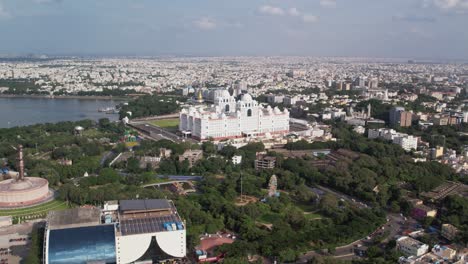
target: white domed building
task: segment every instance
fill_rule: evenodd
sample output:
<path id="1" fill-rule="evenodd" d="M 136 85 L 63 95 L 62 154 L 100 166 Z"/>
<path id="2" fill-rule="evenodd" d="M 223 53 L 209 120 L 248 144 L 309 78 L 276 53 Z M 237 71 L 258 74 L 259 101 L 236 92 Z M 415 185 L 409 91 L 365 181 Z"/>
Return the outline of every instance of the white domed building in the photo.
<path id="1" fill-rule="evenodd" d="M 190 135 L 194 138 L 202 141 L 210 139 L 219 140 L 256 136 L 264 136 L 265 134 L 278 135 L 289 133 L 289 111 L 286 109 L 282 111 L 278 107 L 272 108 L 269 105 L 266 109 L 262 106 L 248 94 L 243 94 L 238 102 L 227 90 L 216 90 L 213 99 L 214 104 L 212 107 L 200 106 L 181 109 L 179 129 L 184 135 Z"/>

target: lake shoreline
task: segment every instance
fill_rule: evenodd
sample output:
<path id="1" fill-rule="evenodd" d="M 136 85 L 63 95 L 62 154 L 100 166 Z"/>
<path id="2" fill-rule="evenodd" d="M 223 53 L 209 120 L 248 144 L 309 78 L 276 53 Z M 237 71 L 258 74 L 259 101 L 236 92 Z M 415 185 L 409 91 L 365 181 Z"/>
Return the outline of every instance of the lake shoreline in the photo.
<path id="1" fill-rule="evenodd" d="M 26 98 L 47 99 L 72 99 L 103 100 L 107 100 L 124 101 L 132 99 L 132 97 L 112 96 L 90 96 L 68 95 L 51 96 L 47 95 L 27 95 L 5 94 L 1 94 L 0 92 L 0 98 Z"/>

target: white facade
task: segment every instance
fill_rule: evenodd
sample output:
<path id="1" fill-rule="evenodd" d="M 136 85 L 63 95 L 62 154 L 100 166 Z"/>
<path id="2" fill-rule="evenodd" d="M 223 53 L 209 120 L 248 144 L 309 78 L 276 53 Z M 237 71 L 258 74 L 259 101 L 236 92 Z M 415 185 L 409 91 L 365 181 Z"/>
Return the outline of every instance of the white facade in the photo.
<path id="1" fill-rule="evenodd" d="M 429 248 L 429 246 L 428 245 L 421 242 L 412 238 L 405 236 L 398 238 L 397 241 L 397 249 L 407 256 L 420 256 L 428 252 Z"/>
<path id="2" fill-rule="evenodd" d="M 379 129 L 369 129 L 368 132 L 368 139 L 382 138 L 386 140 L 392 141 L 395 144 L 397 144 L 401 146 L 404 150 L 409 151 L 413 149 L 417 150 L 418 142 L 418 138 L 413 136 L 402 133 L 399 133 L 392 129 L 381 128 Z"/>
<path id="3" fill-rule="evenodd" d="M 234 155 L 232 158 L 232 162 L 235 166 L 236 165 L 240 164 L 242 160 L 242 156 L 238 155 Z"/>
<path id="4" fill-rule="evenodd" d="M 154 236 L 160 248 L 167 254 L 176 258 L 181 258 L 186 256 L 186 230 L 167 231 L 161 232 L 151 234 L 151 233 L 121 236 L 116 236 L 116 252 L 117 264 L 131 263 L 139 259 L 148 249 L 150 245 L 152 237 Z"/>
<path id="5" fill-rule="evenodd" d="M 275 134 L 283 134 L 289 132 L 289 113 L 287 109 L 283 111 L 276 107 L 272 109 L 269 105 L 266 109 L 260 105 L 248 94 L 244 94 L 240 100 L 236 102 L 235 98 L 231 96 L 226 89 L 222 94 L 218 95 L 215 99 L 214 105 L 210 107 L 203 106 L 191 107 L 182 109 L 180 113 L 180 119 L 179 130 L 183 132 L 190 132 L 193 138 L 201 140 L 206 140 L 211 138 L 217 140 L 242 137 L 246 136 L 265 135 L 266 133 Z"/>

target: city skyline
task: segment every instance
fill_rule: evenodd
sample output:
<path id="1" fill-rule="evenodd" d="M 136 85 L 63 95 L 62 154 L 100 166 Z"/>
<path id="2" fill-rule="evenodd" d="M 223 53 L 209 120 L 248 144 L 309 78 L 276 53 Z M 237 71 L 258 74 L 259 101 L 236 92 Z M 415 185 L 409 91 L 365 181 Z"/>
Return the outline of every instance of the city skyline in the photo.
<path id="1" fill-rule="evenodd" d="M 82 1 L 78 2 L 67 0 L 0 0 L 0 34 L 4 36 L 0 54 L 96 55 L 139 56 L 183 55 L 190 56 L 321 56 L 368 57 L 468 60 L 468 35 L 463 33 L 462 25 L 468 23 L 468 0 L 415 0 L 379 1 L 363 0 L 351 1 L 337 0 L 239 1 L 181 1 L 161 2 L 140 0 L 136 1 Z"/>

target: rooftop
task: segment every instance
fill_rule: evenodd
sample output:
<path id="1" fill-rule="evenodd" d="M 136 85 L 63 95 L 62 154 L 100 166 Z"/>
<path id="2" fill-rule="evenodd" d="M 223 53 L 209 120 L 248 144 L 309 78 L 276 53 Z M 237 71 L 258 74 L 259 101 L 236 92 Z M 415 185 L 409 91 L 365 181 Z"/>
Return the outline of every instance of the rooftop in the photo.
<path id="1" fill-rule="evenodd" d="M 48 220 L 49 230 L 75 227 L 95 225 L 100 225 L 100 209 L 96 208 L 73 208 L 73 209 L 58 211 L 50 211 L 48 215 Z"/>
<path id="2" fill-rule="evenodd" d="M 417 248 L 424 246 L 425 244 L 417 240 L 410 237 L 405 236 L 400 238 L 397 241 L 398 243 L 408 247 L 419 247 Z"/>
<path id="3" fill-rule="evenodd" d="M 120 207 L 120 211 L 124 212 L 127 211 L 142 211 L 163 210 L 169 210 L 172 208 L 168 200 L 162 199 L 148 199 L 146 200 L 121 200 L 119 201 Z"/>

